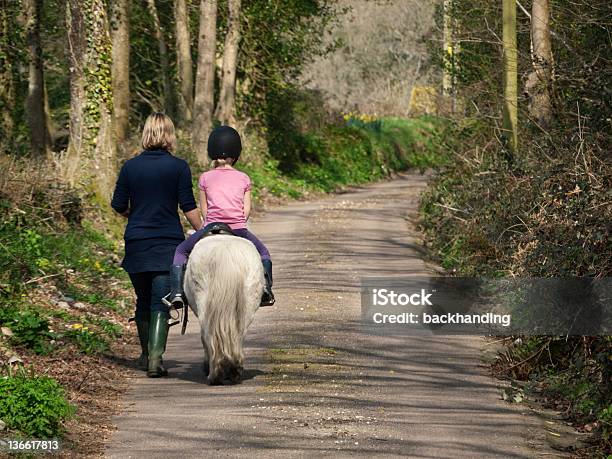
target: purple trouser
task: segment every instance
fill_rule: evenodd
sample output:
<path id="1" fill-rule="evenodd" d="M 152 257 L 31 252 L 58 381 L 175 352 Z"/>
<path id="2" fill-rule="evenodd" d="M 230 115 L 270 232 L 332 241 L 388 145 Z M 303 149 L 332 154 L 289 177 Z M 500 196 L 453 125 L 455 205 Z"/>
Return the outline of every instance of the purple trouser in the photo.
<path id="1" fill-rule="evenodd" d="M 187 239 L 180 244 L 176 249 L 173 261 L 173 265 L 183 265 L 187 260 L 196 243 L 199 241 L 203 232 L 203 228 L 194 233 Z M 262 259 L 263 260 L 270 260 L 270 253 L 263 243 L 252 233 L 245 228 L 240 229 L 234 229 L 232 230 L 235 235 L 241 237 L 250 241 L 254 244 Z"/>

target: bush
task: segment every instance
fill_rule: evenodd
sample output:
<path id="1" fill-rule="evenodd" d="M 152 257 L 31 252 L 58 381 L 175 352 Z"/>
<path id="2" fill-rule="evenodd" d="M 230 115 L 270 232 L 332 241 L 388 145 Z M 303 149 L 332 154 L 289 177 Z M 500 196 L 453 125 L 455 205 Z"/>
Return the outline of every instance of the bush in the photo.
<path id="1" fill-rule="evenodd" d="M 35 376 L 27 375 L 22 369 L 18 375 L 11 375 L 0 378 L 0 417 L 7 425 L 9 429 L 18 431 L 27 437 L 42 438 L 51 438 L 59 435 L 62 430 L 61 422 L 71 416 L 74 412 L 74 408 L 66 401 L 64 389 L 53 379 L 45 376 Z"/>
<path id="2" fill-rule="evenodd" d="M 548 144 L 549 140 L 523 137 L 524 150 L 516 158 L 508 158 L 492 139 L 492 129 L 480 120 L 465 120 L 452 126 L 447 138 L 452 140 L 445 146 L 457 159 L 440 172 L 423 198 L 421 206 L 422 223 L 428 237 L 428 243 L 444 267 L 464 276 L 558 277 L 608 277 L 612 271 L 610 252 L 610 225 L 612 209 L 609 204 L 612 164 L 596 136 L 582 143 L 579 149 L 560 133 Z M 522 338 L 522 344 L 510 347 L 500 359 L 499 372 L 520 380 L 528 381 L 541 388 L 547 404 L 566 411 L 568 418 L 580 424 L 598 422 L 604 443 L 610 441 L 610 421 L 609 408 L 612 401 L 612 342 L 609 337 L 564 337 Z M 554 156 L 544 154 L 543 144 L 556 149 Z"/>
<path id="3" fill-rule="evenodd" d="M 13 335 L 10 340 L 12 344 L 25 346 L 31 349 L 38 354 L 47 354 L 51 349 L 49 341 L 57 336 L 49 331 L 49 323 L 47 318 L 43 317 L 39 311 L 31 308 L 22 308 L 4 305 L 0 305 L 0 325 L 8 327 L 12 331 Z"/>
<path id="4" fill-rule="evenodd" d="M 49 318 L 53 316 L 63 321 L 73 320 L 77 318 L 63 311 L 49 311 L 25 305 L 17 306 L 5 306 L 0 306 L 0 325 L 9 328 L 13 334 L 10 338 L 10 344 L 27 347 L 38 354 L 48 354 L 55 347 L 51 344 L 51 340 L 65 339 L 75 344 L 81 353 L 88 354 L 94 354 L 109 351 L 109 343 L 97 333 L 80 323 L 75 323 L 65 332 L 51 332 L 49 328 Z M 122 335 L 121 327 L 102 318 L 92 318 L 85 321 L 94 325 L 103 333 L 113 339 Z"/>
<path id="5" fill-rule="evenodd" d="M 33 171 L 30 163 L 13 161 L 6 164 L 0 157 L 2 167 L 0 177 L 0 301 L 4 295 L 9 301 L 23 291 L 27 281 L 37 278 L 50 278 L 59 283 L 66 280 L 66 270 L 78 271 L 91 280 L 120 275 L 121 271 L 112 255 L 116 248 L 107 236 L 96 230 L 101 225 L 82 221 L 83 206 L 75 191 L 58 184 L 58 178 L 53 176 L 51 164 L 41 164 Z"/>
<path id="6" fill-rule="evenodd" d="M 68 331 L 63 335 L 76 344 L 80 351 L 85 354 L 92 354 L 104 352 L 109 349 L 108 343 L 102 338 L 79 323 L 72 325 L 69 331 Z"/>

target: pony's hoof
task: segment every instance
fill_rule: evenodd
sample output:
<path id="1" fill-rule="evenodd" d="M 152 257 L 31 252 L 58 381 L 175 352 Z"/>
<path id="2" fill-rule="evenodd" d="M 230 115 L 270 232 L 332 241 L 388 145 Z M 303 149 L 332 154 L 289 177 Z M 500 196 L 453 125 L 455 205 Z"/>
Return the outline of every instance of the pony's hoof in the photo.
<path id="1" fill-rule="evenodd" d="M 223 377 L 220 382 L 223 385 L 233 385 L 242 383 L 243 367 L 226 367 L 223 373 Z"/>
<path id="2" fill-rule="evenodd" d="M 242 382 L 243 374 L 243 367 L 236 367 L 238 368 L 233 368 L 228 376 L 228 378 L 231 382 L 233 384 L 239 384 Z"/>

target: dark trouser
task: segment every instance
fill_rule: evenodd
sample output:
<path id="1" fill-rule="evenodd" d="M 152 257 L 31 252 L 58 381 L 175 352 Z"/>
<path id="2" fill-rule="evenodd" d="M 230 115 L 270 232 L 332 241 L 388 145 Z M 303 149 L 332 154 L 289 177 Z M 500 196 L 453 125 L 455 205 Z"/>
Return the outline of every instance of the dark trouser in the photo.
<path id="1" fill-rule="evenodd" d="M 169 309 L 162 302 L 162 298 L 167 294 L 170 289 L 170 281 L 168 271 L 151 271 L 153 272 L 130 273 L 129 276 L 137 296 L 135 318 L 139 321 L 144 321 L 149 322 L 151 311 L 161 311 L 165 312 Z"/>

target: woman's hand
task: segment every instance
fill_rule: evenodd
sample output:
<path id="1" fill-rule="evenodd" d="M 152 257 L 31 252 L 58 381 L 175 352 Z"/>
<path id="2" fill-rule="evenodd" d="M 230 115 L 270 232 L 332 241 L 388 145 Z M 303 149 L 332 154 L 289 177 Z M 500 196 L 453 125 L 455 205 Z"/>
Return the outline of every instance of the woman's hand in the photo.
<path id="1" fill-rule="evenodd" d="M 198 208 L 197 208 L 185 213 L 185 216 L 191 225 L 196 231 L 200 229 L 202 225 L 202 218 L 200 212 Z"/>

